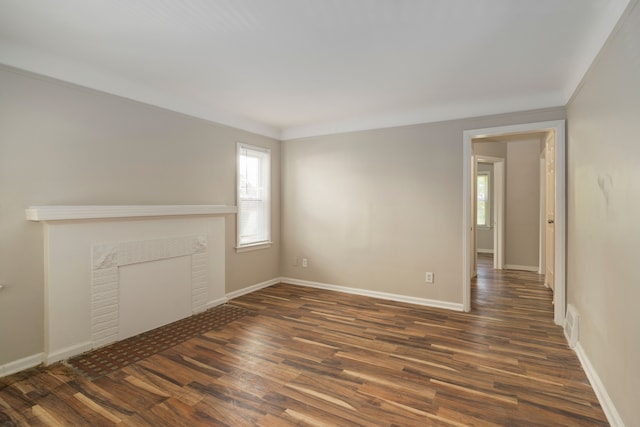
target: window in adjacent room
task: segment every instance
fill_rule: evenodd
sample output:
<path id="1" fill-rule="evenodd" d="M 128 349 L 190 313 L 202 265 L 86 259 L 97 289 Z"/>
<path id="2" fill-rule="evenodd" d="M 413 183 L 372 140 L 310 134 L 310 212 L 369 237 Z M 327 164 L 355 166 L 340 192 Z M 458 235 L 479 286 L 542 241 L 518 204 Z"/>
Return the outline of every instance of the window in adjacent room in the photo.
<path id="1" fill-rule="evenodd" d="M 237 205 L 238 209 L 237 220 L 237 250 L 266 248 L 271 244 L 270 237 L 270 150 L 264 148 L 238 143 L 237 148 Z"/>
<path id="2" fill-rule="evenodd" d="M 482 227 L 491 227 L 490 218 L 490 199 L 489 195 L 490 187 L 490 174 L 487 172 L 478 172 L 477 177 L 477 226 Z"/>

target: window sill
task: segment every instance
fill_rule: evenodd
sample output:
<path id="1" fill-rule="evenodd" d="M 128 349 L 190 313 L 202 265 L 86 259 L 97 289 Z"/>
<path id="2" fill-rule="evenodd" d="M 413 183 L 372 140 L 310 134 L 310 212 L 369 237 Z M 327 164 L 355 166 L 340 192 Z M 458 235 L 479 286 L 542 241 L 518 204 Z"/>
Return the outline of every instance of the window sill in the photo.
<path id="1" fill-rule="evenodd" d="M 234 249 L 236 249 L 236 253 L 240 253 L 259 250 L 266 249 L 271 247 L 272 243 L 271 241 L 266 241 L 268 242 L 261 242 L 253 244 L 249 244 L 241 246 L 238 246 Z"/>
<path id="2" fill-rule="evenodd" d="M 494 227 L 490 226 L 487 226 L 477 225 L 477 227 L 475 227 L 479 230 L 490 230 Z"/>

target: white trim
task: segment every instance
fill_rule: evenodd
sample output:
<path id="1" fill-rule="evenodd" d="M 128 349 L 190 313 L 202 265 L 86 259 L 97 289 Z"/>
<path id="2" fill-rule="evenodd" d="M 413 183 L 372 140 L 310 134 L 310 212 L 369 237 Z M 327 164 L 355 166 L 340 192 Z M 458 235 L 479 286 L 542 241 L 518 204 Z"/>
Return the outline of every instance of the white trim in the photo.
<path id="1" fill-rule="evenodd" d="M 80 220 L 85 219 L 114 218 L 148 217 L 165 216 L 210 215 L 232 214 L 237 212 L 236 206 L 220 205 L 101 205 L 83 206 L 69 205 L 67 206 L 33 206 L 26 209 L 26 219 L 32 221 Z"/>
<path id="2" fill-rule="evenodd" d="M 524 96 L 515 96 L 437 105 L 376 114 L 366 114 L 360 117 L 302 126 L 279 127 L 241 115 L 213 107 L 204 102 L 172 95 L 160 90 L 147 87 L 107 73 L 95 67 L 79 66 L 74 62 L 35 52 L 7 42 L 3 43 L 3 68 L 15 72 L 30 73 L 117 96 L 198 118 L 280 140 L 287 140 L 356 131 L 402 126 L 500 114 L 566 105 L 577 91 L 583 79 L 607 41 L 615 31 L 621 19 L 631 2 L 627 0 L 608 1 L 599 23 L 593 27 L 578 56 L 578 66 L 573 68 L 567 84 L 559 90 L 544 91 Z"/>
<path id="3" fill-rule="evenodd" d="M 243 252 L 242 247 L 247 249 L 244 251 L 249 251 L 263 249 L 262 245 L 271 244 L 271 218 L 272 196 L 271 175 L 272 163 L 271 150 L 268 148 L 248 144 L 241 142 L 236 142 L 236 200 L 237 206 L 236 229 L 236 248 L 237 252 Z M 257 234 L 251 241 L 241 242 L 241 229 L 245 206 L 242 197 L 241 183 L 242 179 L 242 173 L 241 160 L 248 155 L 257 158 L 259 163 L 259 184 L 261 197 L 252 201 L 260 201 L 260 208 L 257 212 Z"/>
<path id="4" fill-rule="evenodd" d="M 566 305 L 566 214 L 566 150 L 565 121 L 563 120 L 555 129 L 555 150 L 556 158 L 554 163 L 555 167 L 555 177 L 556 181 L 554 226 L 555 224 L 554 265 L 554 320 L 557 325 L 563 325 L 565 317 Z"/>
<path id="5" fill-rule="evenodd" d="M 283 277 L 280 279 L 284 283 L 322 289 L 382 299 L 401 302 L 409 303 L 418 305 L 457 311 L 462 311 L 462 304 L 454 303 L 445 301 L 428 299 L 401 295 L 355 288 L 298 279 Z"/>
<path id="6" fill-rule="evenodd" d="M 67 347 L 50 353 L 45 356 L 45 362 L 47 365 L 63 360 L 65 360 L 74 356 L 84 353 L 93 349 L 92 341 L 87 341 L 82 343 Z"/>
<path id="7" fill-rule="evenodd" d="M 492 254 L 494 253 L 494 249 L 484 249 L 478 248 L 475 250 L 479 253 L 485 253 Z"/>
<path id="8" fill-rule="evenodd" d="M 253 251 L 270 248 L 273 243 L 272 241 L 265 241 L 267 242 L 262 242 L 249 244 L 235 247 L 236 251 L 236 253 L 241 253 Z"/>
<path id="9" fill-rule="evenodd" d="M 513 270 L 528 271 L 538 273 L 539 267 L 537 266 L 514 265 L 512 264 L 505 264 L 503 269 L 509 270 Z"/>
<path id="10" fill-rule="evenodd" d="M 40 365 L 43 361 L 44 353 L 38 353 L 33 355 L 22 358 L 5 364 L 0 366 L 0 378 Z"/>
<path id="11" fill-rule="evenodd" d="M 472 197 L 471 174 L 470 165 L 475 165 L 472 161 L 472 147 L 471 143 L 472 137 L 467 135 L 467 130 L 463 135 L 463 169 L 462 173 L 463 179 L 463 204 L 462 202 L 463 212 L 462 232 L 463 240 L 462 262 L 463 282 L 463 310 L 468 313 L 471 309 L 471 291 L 472 267 L 470 264 L 472 245 L 472 237 L 471 235 L 474 231 L 472 213 Z"/>
<path id="12" fill-rule="evenodd" d="M 471 254 L 471 238 L 470 234 L 471 226 L 470 201 L 471 197 L 470 176 L 470 167 L 473 139 L 481 137 L 516 134 L 530 132 L 553 131 L 556 139 L 555 162 L 556 167 L 555 218 L 555 248 L 554 321 L 558 326 L 564 323 L 566 304 L 566 283 L 565 270 L 566 248 L 565 244 L 566 222 L 566 175 L 565 152 L 566 148 L 565 133 L 565 120 L 549 121 L 470 130 L 463 131 L 463 180 L 462 193 L 463 197 L 462 236 L 463 240 L 462 253 L 463 281 L 462 279 L 463 306 L 465 311 L 470 311 L 471 301 L 471 275 L 469 258 Z"/>
<path id="13" fill-rule="evenodd" d="M 42 56 L 7 43 L 3 43 L 3 56 L 0 68 L 23 74 L 36 74 L 38 78 L 42 78 L 65 82 L 74 86 L 117 96 L 126 99 L 197 118 L 279 140 L 282 132 L 280 128 L 240 115 L 214 108 L 209 104 L 170 95 L 162 91 L 151 89 L 111 75 L 106 75 L 101 69 L 92 69 L 62 60 L 55 59 L 50 55 Z"/>
<path id="14" fill-rule="evenodd" d="M 212 308 L 226 303 L 227 301 L 228 303 L 228 299 L 226 296 L 207 302 L 206 305 L 205 310 L 211 309 Z"/>
<path id="15" fill-rule="evenodd" d="M 393 301 L 404 302 L 418 305 L 457 311 L 462 311 L 462 304 L 459 304 L 445 301 L 428 299 L 381 292 L 324 283 L 304 280 L 286 277 L 278 277 L 273 279 L 240 289 L 226 294 L 227 301 L 229 301 L 239 297 L 279 283 L 284 283 L 339 292 L 371 297 Z"/>
<path id="16" fill-rule="evenodd" d="M 494 246 L 495 250 L 494 263 L 494 269 L 503 269 L 504 263 L 504 250 L 505 244 L 504 240 L 505 220 L 505 216 L 504 212 L 505 206 L 505 158 L 494 158 Z"/>
<path id="17" fill-rule="evenodd" d="M 282 281 L 280 277 L 277 277 L 254 285 L 252 285 L 226 294 L 227 301 L 234 299 L 239 297 L 256 291 L 273 285 L 281 282 Z"/>
<path id="18" fill-rule="evenodd" d="M 311 137 L 360 131 L 426 124 L 450 120 L 455 120 L 510 113 L 520 111 L 526 111 L 550 108 L 555 108 L 566 105 L 566 99 L 561 91 L 551 91 L 523 97 L 519 96 L 507 98 L 487 100 L 475 103 L 469 102 L 432 106 L 409 110 L 392 111 L 375 115 L 365 115 L 358 117 L 303 126 L 295 126 L 282 129 L 280 139 L 284 141 Z"/>
<path id="19" fill-rule="evenodd" d="M 471 162 L 470 181 L 470 210 L 469 214 L 471 215 L 470 222 L 470 251 L 469 256 L 471 265 L 469 266 L 471 273 L 471 278 L 475 278 L 477 275 L 477 231 L 476 226 L 477 218 L 477 168 L 478 164 L 475 157 L 472 152 Z"/>
<path id="20" fill-rule="evenodd" d="M 597 397 L 611 427 L 626 427 L 612 400 L 598 374 L 581 345 L 579 341 L 575 346 L 574 350 Z"/>

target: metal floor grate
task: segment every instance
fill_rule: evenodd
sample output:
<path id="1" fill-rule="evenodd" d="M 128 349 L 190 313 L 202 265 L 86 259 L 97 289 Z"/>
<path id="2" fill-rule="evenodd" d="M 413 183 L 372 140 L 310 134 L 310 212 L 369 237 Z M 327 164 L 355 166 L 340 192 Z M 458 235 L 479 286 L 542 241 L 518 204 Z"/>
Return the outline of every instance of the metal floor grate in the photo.
<path id="1" fill-rule="evenodd" d="M 250 313 L 248 310 L 236 306 L 225 304 L 175 322 L 83 354 L 68 360 L 67 363 L 91 379 L 95 379 L 167 349 L 208 331 L 219 328 Z"/>

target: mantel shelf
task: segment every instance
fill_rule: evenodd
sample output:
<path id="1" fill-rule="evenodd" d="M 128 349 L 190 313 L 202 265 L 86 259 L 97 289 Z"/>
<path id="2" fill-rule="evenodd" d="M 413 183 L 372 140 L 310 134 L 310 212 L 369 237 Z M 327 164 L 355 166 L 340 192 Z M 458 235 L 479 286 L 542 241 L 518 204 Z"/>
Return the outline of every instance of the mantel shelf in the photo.
<path id="1" fill-rule="evenodd" d="M 33 206 L 26 209 L 26 219 L 32 221 L 61 221 L 95 219 L 129 218 L 138 217 L 190 216 L 199 215 L 216 215 L 233 214 L 237 212 L 237 206 L 221 205 L 99 205 L 79 206 L 75 205 L 57 206 Z"/>

